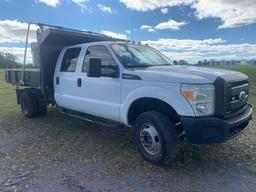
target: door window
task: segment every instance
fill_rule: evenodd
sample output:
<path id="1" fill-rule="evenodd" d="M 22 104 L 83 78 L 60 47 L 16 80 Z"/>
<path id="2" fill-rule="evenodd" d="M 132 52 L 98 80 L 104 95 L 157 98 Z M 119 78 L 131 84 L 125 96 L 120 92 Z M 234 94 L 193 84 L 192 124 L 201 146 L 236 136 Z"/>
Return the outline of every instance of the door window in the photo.
<path id="1" fill-rule="evenodd" d="M 119 76 L 119 72 L 118 67 L 115 61 L 109 51 L 105 46 L 91 46 L 87 49 L 82 71 L 85 72 L 86 72 L 90 57 L 91 58 L 97 58 L 101 59 L 101 63 L 102 67 L 101 72 L 101 76 L 107 77 L 111 77 L 116 78 Z"/>
<path id="2" fill-rule="evenodd" d="M 79 48 L 70 48 L 66 50 L 63 58 L 60 71 L 63 72 L 75 72 L 78 61 L 79 55 L 81 50 L 80 46 Z"/>

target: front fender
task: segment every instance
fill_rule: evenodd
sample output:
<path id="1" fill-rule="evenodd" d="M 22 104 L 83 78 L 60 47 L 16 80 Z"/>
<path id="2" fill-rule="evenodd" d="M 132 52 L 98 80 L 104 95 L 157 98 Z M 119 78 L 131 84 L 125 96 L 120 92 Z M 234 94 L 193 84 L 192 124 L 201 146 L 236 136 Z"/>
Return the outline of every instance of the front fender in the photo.
<path id="1" fill-rule="evenodd" d="M 136 100 L 145 97 L 150 98 L 148 97 L 153 98 L 161 100 L 167 103 L 176 111 L 178 115 L 185 116 L 195 116 L 193 110 L 190 105 L 187 101 L 180 93 L 180 86 L 178 85 L 173 85 L 171 89 L 172 90 L 165 88 L 153 86 L 145 86 L 136 88 L 131 91 L 125 98 L 120 107 L 120 121 L 125 124 L 128 125 L 128 115 L 129 109 L 132 103 Z"/>

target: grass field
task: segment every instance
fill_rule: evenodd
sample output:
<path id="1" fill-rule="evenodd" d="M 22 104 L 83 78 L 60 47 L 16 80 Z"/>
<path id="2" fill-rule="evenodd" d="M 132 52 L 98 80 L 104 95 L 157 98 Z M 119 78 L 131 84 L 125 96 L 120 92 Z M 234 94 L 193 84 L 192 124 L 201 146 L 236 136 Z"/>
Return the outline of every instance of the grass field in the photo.
<path id="1" fill-rule="evenodd" d="M 256 191 L 256 124 L 254 119 L 248 130 L 234 139 L 223 144 L 213 145 L 193 145 L 186 143 L 182 144 L 181 150 L 176 159 L 169 166 L 159 167 L 145 162 L 137 152 L 131 138 L 131 131 L 127 129 L 110 129 L 67 117 L 51 106 L 47 116 L 34 119 L 28 119 L 23 117 L 16 103 L 15 87 L 4 82 L 4 71 L 0 69 L 0 191 L 85 191 L 89 192 L 100 191 L 177 191 L 193 192 L 208 191 L 214 192 L 219 191 L 231 192 L 236 191 Z M 256 107 L 256 66 L 233 66 L 225 68 L 243 72 L 249 76 L 250 82 L 250 102 Z M 256 110 L 254 110 L 254 117 L 256 114 Z"/>

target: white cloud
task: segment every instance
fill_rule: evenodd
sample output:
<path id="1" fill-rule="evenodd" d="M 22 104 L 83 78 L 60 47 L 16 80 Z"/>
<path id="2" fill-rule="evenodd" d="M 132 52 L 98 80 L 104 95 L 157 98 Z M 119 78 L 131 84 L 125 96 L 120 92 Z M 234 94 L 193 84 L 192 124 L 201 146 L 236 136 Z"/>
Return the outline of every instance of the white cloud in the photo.
<path id="1" fill-rule="evenodd" d="M 153 10 L 159 8 L 163 8 L 176 6 L 187 5 L 194 9 L 196 15 L 198 19 L 202 19 L 211 17 L 214 18 L 219 18 L 222 23 L 218 28 L 230 28 L 244 26 L 251 24 L 256 23 L 256 0 L 197 0 L 157 0 L 159 1 L 153 0 L 120 0 L 120 2 L 124 3 L 127 7 L 139 11 L 146 11 Z"/>
<path id="2" fill-rule="evenodd" d="M 0 43 L 20 43 L 25 42 L 28 24 L 26 23 L 20 22 L 16 20 L 0 20 Z M 37 40 L 36 39 L 36 32 L 37 26 L 35 25 L 31 25 L 30 29 L 29 42 Z"/>
<path id="3" fill-rule="evenodd" d="M 112 13 L 112 11 L 111 7 L 106 6 L 101 4 L 97 4 L 97 6 L 102 12 L 111 13 Z"/>
<path id="4" fill-rule="evenodd" d="M 168 12 L 168 8 L 163 8 L 160 10 L 162 14 L 167 14 Z"/>
<path id="5" fill-rule="evenodd" d="M 256 1 L 254 0 L 217 0 L 214 1 L 210 0 L 198 0 L 193 6 L 196 10 L 196 16 L 200 19 L 202 19 L 210 17 L 214 17 L 219 18 L 222 22 L 223 24 L 218 27 L 220 28 L 227 28 L 238 27 L 248 25 L 254 23 L 256 23 Z"/>
<path id="6" fill-rule="evenodd" d="M 151 26 L 147 25 L 143 25 L 139 28 L 142 29 L 149 29 L 153 27 Z"/>
<path id="7" fill-rule="evenodd" d="M 46 4 L 47 6 L 56 7 L 60 4 L 61 0 L 36 0 L 36 2 L 38 2 Z"/>
<path id="8" fill-rule="evenodd" d="M 82 9 L 80 10 L 84 13 L 87 12 L 91 13 L 92 11 L 88 8 L 87 4 L 89 0 L 68 0 L 71 2 L 77 5 Z M 59 6 L 64 0 L 35 0 L 35 2 L 40 3 L 42 3 L 48 6 L 54 7 L 55 8 Z"/>
<path id="9" fill-rule="evenodd" d="M 197 62 L 199 60 L 208 59 L 215 59 L 219 60 L 224 59 L 256 59 L 256 44 L 250 44 L 246 43 L 240 44 L 227 44 L 221 37 L 216 39 L 195 40 L 189 39 L 161 39 L 153 41 L 151 40 L 141 42 L 144 44 L 148 44 L 162 51 L 172 59 L 178 60 L 183 59 L 193 63 Z"/>
<path id="10" fill-rule="evenodd" d="M 216 61 L 225 60 L 243 60 L 256 59 L 255 55 L 249 55 L 241 56 L 235 53 L 231 54 L 219 55 L 207 55 L 203 53 L 190 51 L 188 52 L 167 52 L 163 51 L 163 55 L 164 54 L 173 60 L 185 60 L 193 64 L 193 63 L 197 63 L 200 60 L 218 60 Z"/>
<path id="11" fill-rule="evenodd" d="M 170 19 L 170 20 L 166 22 L 160 23 L 154 27 L 156 28 L 154 29 L 162 30 L 166 29 L 175 30 L 179 30 L 181 26 L 183 26 L 187 24 L 186 22 L 182 21 L 183 22 L 178 22 L 174 20 Z"/>
<path id="12" fill-rule="evenodd" d="M 142 30 L 146 30 L 151 33 L 156 32 L 154 28 L 152 26 L 148 25 L 143 25 L 139 28 Z"/>
<path id="13" fill-rule="evenodd" d="M 148 31 L 149 32 L 156 32 L 153 28 L 149 28 Z"/>
<path id="14" fill-rule="evenodd" d="M 169 49 L 176 50 L 184 50 L 191 51 L 201 49 L 203 52 L 207 47 L 209 50 L 209 46 L 212 45 L 223 43 L 226 41 L 220 38 L 214 39 L 197 40 L 187 39 L 174 39 L 162 38 L 158 40 L 153 40 L 143 41 L 143 43 L 152 45 L 153 47 L 157 47 L 158 49 L 165 50 Z"/>
<path id="15" fill-rule="evenodd" d="M 117 33 L 109 31 L 104 31 L 104 30 L 100 32 L 103 34 L 114 38 L 123 39 L 128 39 L 128 38 L 125 34 Z"/>
<path id="16" fill-rule="evenodd" d="M 202 60 L 203 54 L 202 54 L 198 52 L 191 52 L 193 51 L 187 52 L 177 52 L 173 51 L 171 52 L 165 51 L 163 51 L 161 52 L 172 60 L 185 60 L 192 63 L 196 63 L 197 61 Z"/>
<path id="17" fill-rule="evenodd" d="M 130 34 L 132 32 L 129 30 L 124 31 L 128 34 Z"/>
<path id="18" fill-rule="evenodd" d="M 192 0 L 135 0 L 121 0 L 119 1 L 123 3 L 129 8 L 134 9 L 138 11 L 144 11 L 153 10 L 157 8 L 165 7 L 170 6 L 170 7 L 180 5 L 188 5 L 192 3 L 194 1 Z"/>
<path id="19" fill-rule="evenodd" d="M 179 22 L 178 22 L 174 20 L 170 19 L 169 21 L 160 23 L 154 27 L 147 25 L 142 25 L 139 29 L 146 30 L 149 32 L 156 32 L 156 30 L 162 30 L 166 29 L 175 30 L 179 30 L 180 28 L 181 27 L 187 24 L 185 21 Z"/>
<path id="20" fill-rule="evenodd" d="M 88 8 L 87 4 L 89 0 L 70 0 L 81 8 L 81 12 L 83 13 L 87 12 L 91 13 L 92 11 Z"/>
<path id="21" fill-rule="evenodd" d="M 151 27 L 153 26 L 146 25 L 142 25 L 140 28 L 140 29 L 145 30 L 147 30 L 149 32 L 155 32 L 155 29 Z"/>

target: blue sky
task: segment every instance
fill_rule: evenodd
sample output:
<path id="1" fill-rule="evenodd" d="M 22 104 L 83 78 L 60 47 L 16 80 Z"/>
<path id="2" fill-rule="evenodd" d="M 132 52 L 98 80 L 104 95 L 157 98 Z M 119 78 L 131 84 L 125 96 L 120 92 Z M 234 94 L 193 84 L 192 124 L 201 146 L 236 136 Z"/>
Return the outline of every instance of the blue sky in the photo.
<path id="1" fill-rule="evenodd" d="M 172 59 L 185 59 L 192 63 L 196 62 L 203 59 L 213 59 L 217 60 L 228 59 L 256 59 L 256 0 L 246 0 L 242 1 L 236 0 L 163 0 L 62 0 L 0 0 L 0 51 L 10 52 L 16 54 L 19 60 L 21 60 L 24 44 L 26 28 L 25 22 L 38 22 L 78 29 L 94 31 L 117 37 L 131 39 L 133 29 L 133 34 L 134 40 L 146 43 L 159 49 Z M 33 33 L 34 28 L 32 28 L 31 41 L 35 40 Z"/>

